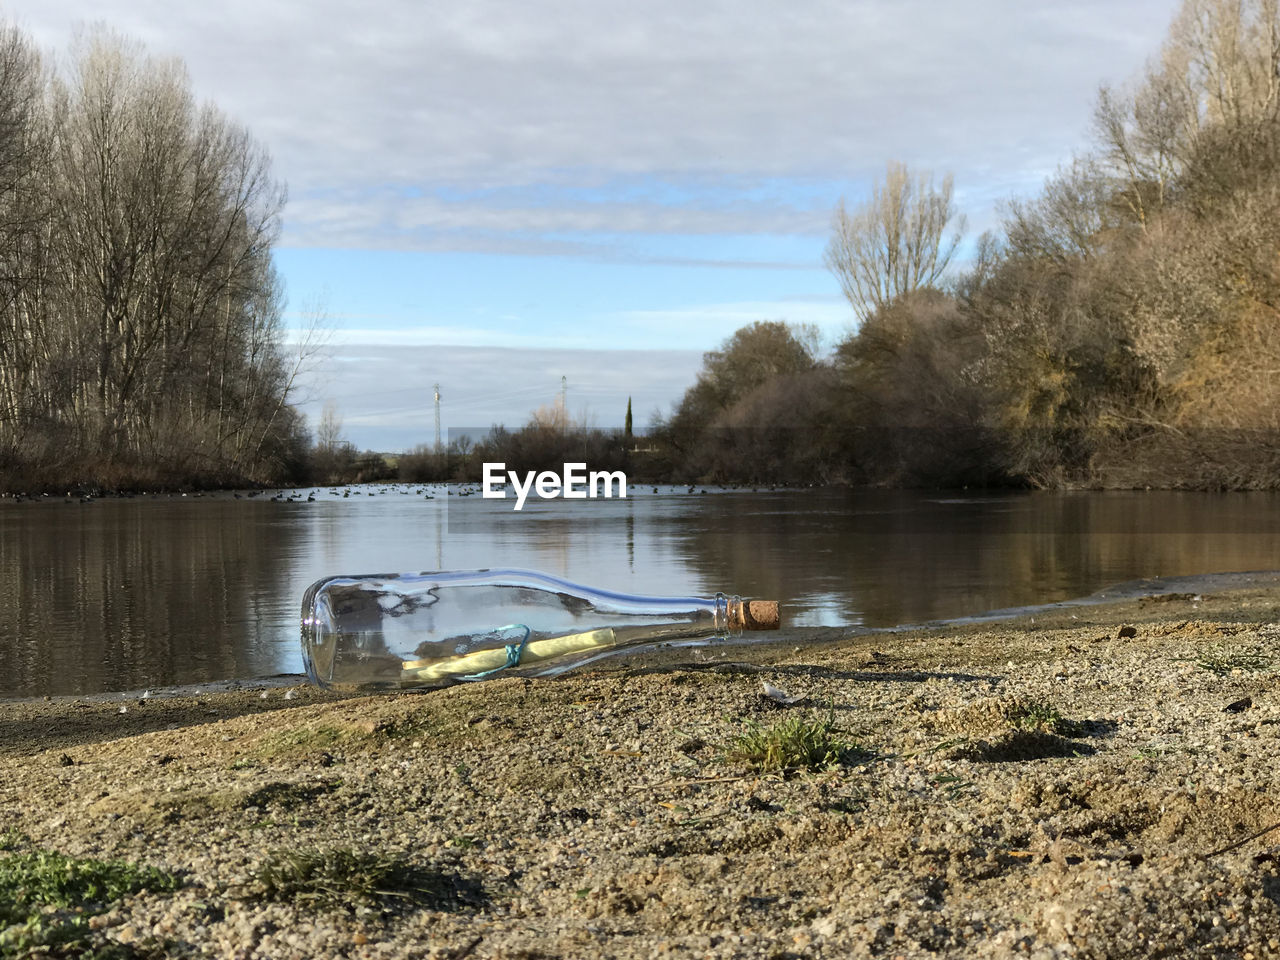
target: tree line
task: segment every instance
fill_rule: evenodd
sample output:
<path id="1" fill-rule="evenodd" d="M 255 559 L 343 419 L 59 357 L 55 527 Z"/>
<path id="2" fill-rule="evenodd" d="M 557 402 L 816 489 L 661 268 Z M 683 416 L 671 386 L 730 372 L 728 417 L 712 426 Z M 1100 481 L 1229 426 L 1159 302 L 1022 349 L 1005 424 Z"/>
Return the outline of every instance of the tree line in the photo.
<path id="1" fill-rule="evenodd" d="M 1280 487 L 1280 18 L 1275 0 L 1185 0 L 1157 57 L 1126 90 L 1101 89 L 1092 144 L 1048 181 L 1039 197 L 1009 202 L 1001 228 L 980 237 L 965 271 L 947 271 L 961 242 L 950 177 L 939 181 L 895 163 L 864 205 L 837 209 L 827 258 L 860 322 L 829 357 L 819 357 L 808 329 L 765 321 L 739 331 L 720 349 L 707 354 L 699 379 L 659 427 L 673 478 L 945 486 L 980 485 L 1229 488 Z"/>
<path id="2" fill-rule="evenodd" d="M 211 103 L 198 103 L 181 62 L 148 56 L 140 47 L 102 28 L 80 37 L 60 70 L 15 26 L 0 26 L 0 481 L 12 490 L 80 483 L 114 488 L 275 480 L 298 471 L 306 455 L 307 437 L 302 419 L 287 401 L 297 365 L 282 348 L 282 291 L 270 257 L 286 195 L 261 144 Z"/>

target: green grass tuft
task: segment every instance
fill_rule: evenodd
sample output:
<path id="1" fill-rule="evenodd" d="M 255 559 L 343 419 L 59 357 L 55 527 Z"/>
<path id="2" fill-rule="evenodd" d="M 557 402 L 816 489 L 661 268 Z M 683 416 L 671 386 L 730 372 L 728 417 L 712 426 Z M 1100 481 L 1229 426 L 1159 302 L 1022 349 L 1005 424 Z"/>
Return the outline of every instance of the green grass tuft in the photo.
<path id="1" fill-rule="evenodd" d="M 1074 727 L 1060 712 L 1054 705 L 1046 701 L 1030 701 L 1021 703 L 1009 711 L 1008 718 L 1010 725 L 1017 730 L 1034 733 L 1069 733 Z"/>
<path id="2" fill-rule="evenodd" d="M 0 960 L 40 956 L 96 958 L 100 960 L 140 955 L 137 950 L 99 940 L 94 944 L 88 928 L 88 918 L 128 895 L 145 890 L 163 894 L 176 890 L 182 883 L 178 877 L 166 871 L 125 862 L 70 858 L 52 851 L 36 850 L 0 856 Z"/>
<path id="3" fill-rule="evenodd" d="M 1264 670 L 1271 666 L 1273 659 L 1258 651 L 1241 648 L 1233 648 L 1215 645 L 1201 652 L 1194 661 L 1198 667 L 1219 676 L 1227 676 L 1238 669 L 1244 672 L 1256 672 Z"/>
<path id="4" fill-rule="evenodd" d="M 849 760 L 868 755 L 855 742 L 843 740 L 833 734 L 832 718 L 818 721 L 795 716 L 766 728 L 752 721 L 748 723 L 748 730 L 731 741 L 723 756 L 729 762 L 744 763 L 761 772 L 815 771 L 829 769 Z"/>
<path id="5" fill-rule="evenodd" d="M 154 892 L 172 892 L 182 885 L 180 879 L 170 872 L 125 862 L 70 858 L 52 851 L 38 850 L 30 852 L 10 854 L 0 858 L 0 902 L 22 905 L 49 905 L 59 907 L 89 907 L 107 904 L 144 889 Z"/>
<path id="6" fill-rule="evenodd" d="M 29 838 L 16 829 L 12 829 L 0 834 L 0 852 L 14 851 L 25 845 L 29 844 Z"/>

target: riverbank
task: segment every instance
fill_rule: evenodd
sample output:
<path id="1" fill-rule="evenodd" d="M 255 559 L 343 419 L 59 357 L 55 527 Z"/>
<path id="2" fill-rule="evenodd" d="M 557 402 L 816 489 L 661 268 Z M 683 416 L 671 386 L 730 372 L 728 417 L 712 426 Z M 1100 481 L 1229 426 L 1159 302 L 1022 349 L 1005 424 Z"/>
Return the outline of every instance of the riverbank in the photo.
<path id="1" fill-rule="evenodd" d="M 121 944 L 121 956 L 443 957 L 1218 956 L 1280 956 L 1280 828 L 1280 754 L 1280 586 L 1271 574 L 1218 594 L 1185 593 L 1039 612 L 1034 617 L 848 638 L 837 630 L 763 646 L 680 651 L 554 680 L 501 679 L 419 695 L 347 699 L 305 687 L 276 687 L 172 698 L 32 701 L 0 703 L 0 885 L 53 851 L 78 860 L 126 860 L 146 890 L 103 904 L 88 893 L 33 910 L 0 956 L 11 956 L 19 939 Z M 817 769 L 769 770 L 757 762 L 804 749 Z"/>

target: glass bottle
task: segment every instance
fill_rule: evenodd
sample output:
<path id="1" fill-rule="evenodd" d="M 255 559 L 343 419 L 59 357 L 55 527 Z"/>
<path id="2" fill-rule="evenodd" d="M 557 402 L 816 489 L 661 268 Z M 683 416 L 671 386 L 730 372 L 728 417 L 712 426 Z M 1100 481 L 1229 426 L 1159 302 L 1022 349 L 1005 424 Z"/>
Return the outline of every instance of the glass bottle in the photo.
<path id="1" fill-rule="evenodd" d="M 342 689 L 390 689 L 439 686 L 497 676 L 555 674 L 625 648 L 672 642 L 693 643 L 778 627 L 778 604 L 773 601 L 745 600 L 720 594 L 712 598 L 677 598 L 636 596 L 589 588 L 538 572 L 508 569 L 324 578 L 307 589 L 302 603 L 302 648 L 308 678 L 323 687 Z"/>

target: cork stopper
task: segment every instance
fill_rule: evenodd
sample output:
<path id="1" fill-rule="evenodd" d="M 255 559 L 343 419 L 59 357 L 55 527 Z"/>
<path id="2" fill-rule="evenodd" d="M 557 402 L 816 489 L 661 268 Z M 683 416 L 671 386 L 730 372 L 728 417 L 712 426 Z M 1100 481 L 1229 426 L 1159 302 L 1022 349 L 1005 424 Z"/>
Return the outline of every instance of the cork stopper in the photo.
<path id="1" fill-rule="evenodd" d="M 747 630 L 769 630 L 778 629 L 780 620 L 778 601 L 766 600 L 743 600 L 731 614 L 731 619 L 733 626 Z"/>

